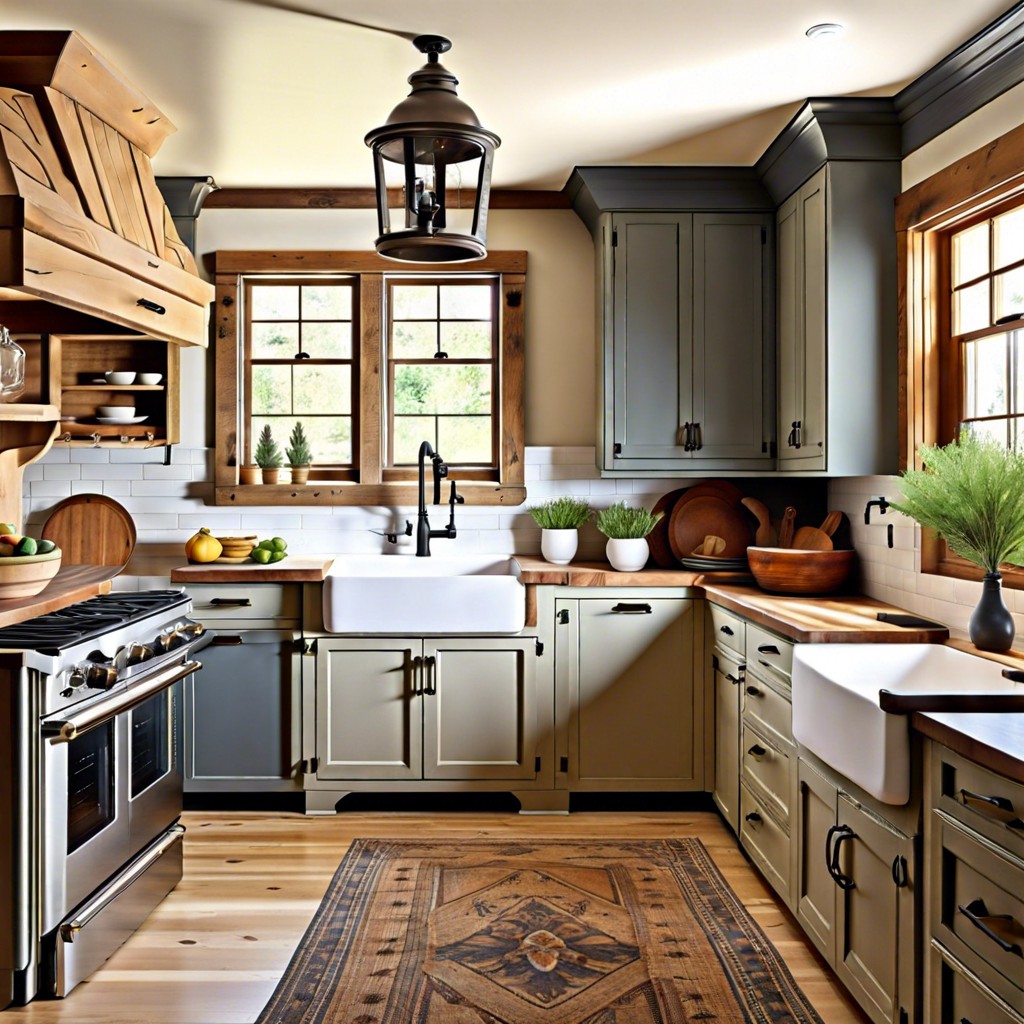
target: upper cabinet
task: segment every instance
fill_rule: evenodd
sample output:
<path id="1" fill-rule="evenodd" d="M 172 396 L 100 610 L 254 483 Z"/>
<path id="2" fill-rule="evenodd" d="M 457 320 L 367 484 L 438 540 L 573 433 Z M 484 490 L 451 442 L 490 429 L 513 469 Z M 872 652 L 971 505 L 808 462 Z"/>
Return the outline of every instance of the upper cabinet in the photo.
<path id="1" fill-rule="evenodd" d="M 0 36 L 0 321 L 19 331 L 86 330 L 99 320 L 170 342 L 205 346 L 212 286 L 200 279 L 190 251 L 180 240 L 153 173 L 150 159 L 174 127 L 153 104 L 73 31 L 5 31 Z"/>
<path id="2" fill-rule="evenodd" d="M 735 168 L 577 168 L 570 183 L 576 210 L 592 230 L 598 258 L 598 322 L 601 326 L 598 365 L 598 465 L 603 475 L 655 472 L 661 475 L 702 475 L 710 470 L 748 472 L 773 468 L 774 410 L 773 314 L 773 225 L 771 202 L 752 174 Z"/>
<path id="3" fill-rule="evenodd" d="M 893 203 L 900 190 L 900 139 L 898 119 L 890 99 L 809 100 L 758 163 L 758 171 L 777 202 L 778 386 L 778 468 L 782 471 L 813 472 L 839 476 L 890 474 L 898 469 L 896 236 Z"/>

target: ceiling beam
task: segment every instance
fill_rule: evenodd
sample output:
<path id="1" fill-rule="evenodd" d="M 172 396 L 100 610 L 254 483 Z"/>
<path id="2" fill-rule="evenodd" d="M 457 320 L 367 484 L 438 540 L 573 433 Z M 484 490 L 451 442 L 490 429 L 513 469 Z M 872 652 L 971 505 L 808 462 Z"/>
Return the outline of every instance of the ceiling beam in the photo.
<path id="1" fill-rule="evenodd" d="M 203 209 L 376 209 L 375 190 L 367 188 L 227 187 L 215 189 L 205 199 Z M 488 209 L 571 209 L 571 203 L 562 191 L 514 189 L 491 189 Z M 475 201 L 475 190 L 465 189 L 448 195 L 448 205 L 450 209 L 473 208 Z M 389 206 L 400 209 L 403 205 L 402 189 L 389 189 Z"/>

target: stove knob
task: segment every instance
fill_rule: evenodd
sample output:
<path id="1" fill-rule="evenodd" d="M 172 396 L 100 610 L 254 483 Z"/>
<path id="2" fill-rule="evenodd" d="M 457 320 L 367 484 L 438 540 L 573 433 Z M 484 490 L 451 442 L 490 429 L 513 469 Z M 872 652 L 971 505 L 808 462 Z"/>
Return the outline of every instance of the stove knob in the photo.
<path id="1" fill-rule="evenodd" d="M 68 692 L 86 685 L 87 679 L 87 668 L 83 666 L 78 666 L 68 675 Z"/>
<path id="2" fill-rule="evenodd" d="M 150 647 L 137 643 L 129 644 L 127 651 L 127 665 L 131 666 L 146 661 L 153 657 L 153 651 Z"/>
<path id="3" fill-rule="evenodd" d="M 110 689 L 117 681 L 117 670 L 111 666 L 93 664 L 88 667 L 86 671 L 86 680 L 89 686 L 99 689 Z"/>

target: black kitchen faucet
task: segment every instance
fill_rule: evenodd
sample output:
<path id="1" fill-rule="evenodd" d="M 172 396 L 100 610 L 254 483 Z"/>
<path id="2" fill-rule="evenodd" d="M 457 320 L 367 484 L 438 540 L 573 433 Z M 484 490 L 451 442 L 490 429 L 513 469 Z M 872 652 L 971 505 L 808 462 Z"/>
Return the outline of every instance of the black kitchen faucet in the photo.
<path id="1" fill-rule="evenodd" d="M 456 503 L 464 503 L 463 497 L 457 494 L 455 480 L 450 481 L 450 518 L 446 528 L 434 530 L 430 527 L 426 504 L 425 489 L 425 462 L 428 457 L 432 460 L 433 478 L 433 505 L 441 505 L 441 480 L 448 476 L 448 468 L 439 453 L 435 452 L 429 442 L 425 441 L 420 444 L 418 456 L 418 518 L 416 532 L 416 555 L 420 557 L 430 557 L 430 539 L 435 538 L 454 539 L 457 535 L 454 512 Z"/>

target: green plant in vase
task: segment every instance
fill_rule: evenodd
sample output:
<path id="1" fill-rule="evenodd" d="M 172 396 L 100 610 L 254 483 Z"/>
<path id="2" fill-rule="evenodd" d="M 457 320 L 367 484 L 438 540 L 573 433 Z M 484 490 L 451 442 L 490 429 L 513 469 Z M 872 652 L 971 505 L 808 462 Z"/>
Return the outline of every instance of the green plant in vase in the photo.
<path id="1" fill-rule="evenodd" d="M 277 483 L 282 461 L 282 457 L 279 447 L 274 439 L 270 425 L 265 424 L 259 437 L 254 454 L 254 458 L 262 473 L 263 482 L 267 484 Z"/>
<path id="2" fill-rule="evenodd" d="M 646 538 L 663 516 L 660 512 L 655 514 L 641 507 L 631 507 L 622 502 L 618 502 L 598 512 L 596 521 L 597 529 L 608 537 L 606 548 L 607 557 L 614 569 L 621 571 L 637 571 L 643 568 L 649 558 L 649 545 Z"/>
<path id="3" fill-rule="evenodd" d="M 305 484 L 308 479 L 309 471 L 312 460 L 312 453 L 301 421 L 297 421 L 291 431 L 285 454 L 291 473 L 291 482 L 297 484 Z"/>
<path id="4" fill-rule="evenodd" d="M 590 518 L 591 510 L 586 500 L 563 495 L 528 510 L 534 520 L 542 529 L 541 550 L 543 557 L 554 564 L 568 564 L 575 555 L 578 545 L 578 529 Z"/>
<path id="5" fill-rule="evenodd" d="M 1007 562 L 1024 563 L 1024 453 L 964 430 L 957 441 L 944 446 L 922 445 L 918 451 L 925 469 L 905 471 L 902 478 L 903 499 L 890 505 L 943 537 L 954 552 L 984 569 L 982 596 L 969 621 L 970 639 L 979 649 L 993 651 L 1009 650 L 1015 633 L 1013 618 L 1001 600 L 1001 566 Z"/>

